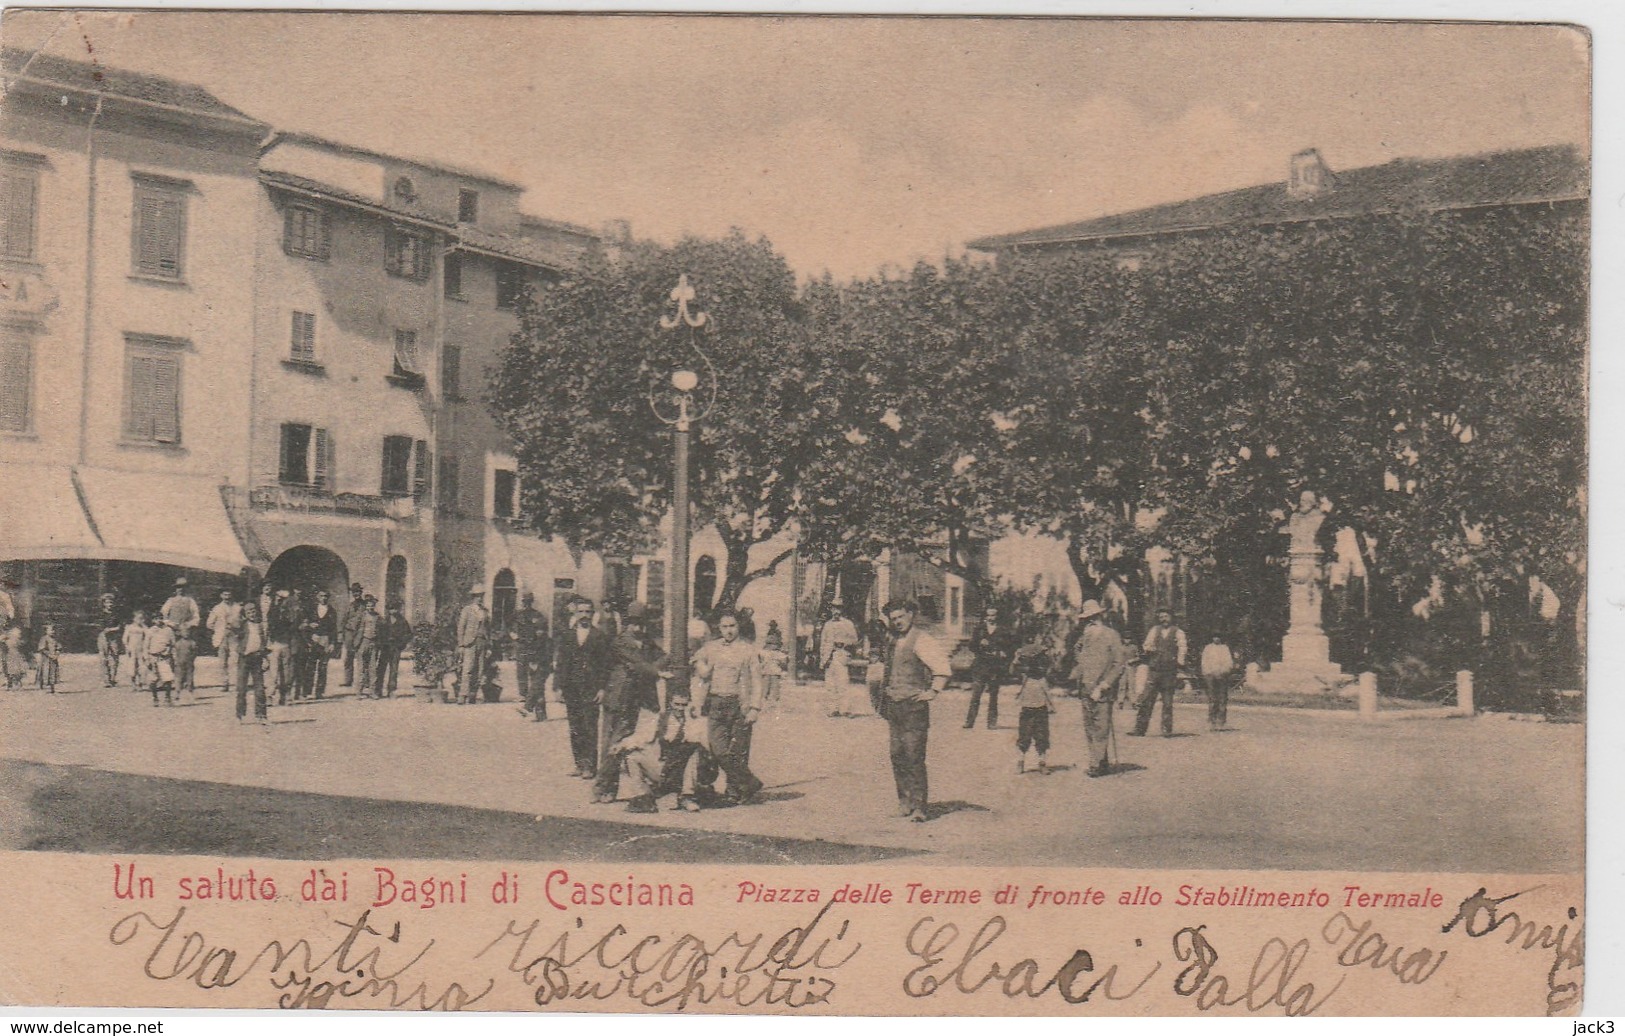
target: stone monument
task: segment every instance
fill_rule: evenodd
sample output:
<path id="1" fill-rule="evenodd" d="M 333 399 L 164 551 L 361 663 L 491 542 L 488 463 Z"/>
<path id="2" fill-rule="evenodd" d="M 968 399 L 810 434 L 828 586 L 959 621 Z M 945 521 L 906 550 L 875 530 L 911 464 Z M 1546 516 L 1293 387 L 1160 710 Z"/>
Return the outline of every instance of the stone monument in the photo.
<path id="1" fill-rule="evenodd" d="M 1329 657 L 1329 642 L 1322 625 L 1322 606 L 1325 569 L 1318 536 L 1327 514 L 1315 493 L 1306 490 L 1301 495 L 1296 509 L 1279 531 L 1290 536 L 1288 552 L 1289 628 L 1282 644 L 1282 660 L 1257 678 L 1260 690 L 1279 692 L 1322 691 L 1339 687 L 1351 680 Z"/>

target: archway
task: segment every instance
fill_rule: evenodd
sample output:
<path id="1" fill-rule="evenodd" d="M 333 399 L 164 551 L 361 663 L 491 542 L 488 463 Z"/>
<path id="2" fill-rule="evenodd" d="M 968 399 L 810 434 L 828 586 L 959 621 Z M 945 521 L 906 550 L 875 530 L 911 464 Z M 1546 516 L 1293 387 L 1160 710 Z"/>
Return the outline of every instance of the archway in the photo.
<path id="1" fill-rule="evenodd" d="M 708 615 L 715 602 L 718 576 L 716 559 L 709 555 L 703 555 L 696 561 L 693 583 L 693 594 L 692 609 L 695 614 L 703 617 Z"/>
<path id="2" fill-rule="evenodd" d="M 517 609 L 517 585 L 515 577 L 510 569 L 503 569 L 498 572 L 493 581 L 491 599 L 491 626 L 494 633 L 503 634 L 511 628 L 511 621 Z"/>
<path id="3" fill-rule="evenodd" d="M 297 588 L 308 601 L 316 590 L 326 590 L 334 601 L 348 601 L 349 572 L 346 565 L 337 554 L 325 548 L 309 545 L 303 545 L 287 549 L 273 561 L 266 573 L 265 580 L 279 588 Z"/>
<path id="4" fill-rule="evenodd" d="M 399 604 L 405 611 L 407 579 L 407 559 L 400 555 L 392 555 L 389 560 L 386 569 L 384 603 L 386 609 Z"/>

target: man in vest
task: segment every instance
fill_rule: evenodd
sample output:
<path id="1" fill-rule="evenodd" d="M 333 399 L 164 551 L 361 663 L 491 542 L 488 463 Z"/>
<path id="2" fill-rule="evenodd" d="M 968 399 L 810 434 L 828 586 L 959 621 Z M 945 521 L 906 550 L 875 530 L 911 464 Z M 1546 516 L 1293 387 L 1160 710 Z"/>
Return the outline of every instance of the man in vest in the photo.
<path id="1" fill-rule="evenodd" d="M 884 610 L 892 633 L 882 685 L 882 700 L 890 731 L 890 755 L 899 802 L 899 815 L 917 824 L 928 820 L 927 743 L 931 702 L 945 687 L 952 670 L 948 653 L 936 639 L 926 635 L 916 627 L 917 605 L 910 599 L 888 601 Z"/>
<path id="2" fill-rule="evenodd" d="M 1186 663 L 1187 641 L 1185 632 L 1173 624 L 1171 611 L 1162 609 L 1157 612 L 1157 623 L 1146 635 L 1142 648 L 1148 667 L 1148 679 L 1145 691 L 1138 705 L 1136 721 L 1132 736 L 1141 737 L 1147 733 L 1152 713 L 1159 698 L 1162 702 L 1161 724 L 1163 737 L 1173 736 L 1173 697 L 1178 681 L 1178 671 Z"/>

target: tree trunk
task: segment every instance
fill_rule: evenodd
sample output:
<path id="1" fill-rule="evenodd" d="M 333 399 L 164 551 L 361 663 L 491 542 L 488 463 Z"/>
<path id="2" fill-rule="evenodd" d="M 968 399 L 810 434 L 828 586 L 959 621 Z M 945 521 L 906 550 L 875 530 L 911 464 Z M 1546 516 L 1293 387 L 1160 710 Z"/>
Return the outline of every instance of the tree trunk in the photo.
<path id="1" fill-rule="evenodd" d="M 1081 599 L 1073 604 L 1081 604 L 1083 600 L 1100 600 L 1107 585 L 1107 579 L 1097 576 L 1092 569 L 1091 560 L 1088 556 L 1089 544 L 1081 533 L 1075 532 L 1068 535 L 1067 556 L 1073 573 L 1078 583 Z"/>

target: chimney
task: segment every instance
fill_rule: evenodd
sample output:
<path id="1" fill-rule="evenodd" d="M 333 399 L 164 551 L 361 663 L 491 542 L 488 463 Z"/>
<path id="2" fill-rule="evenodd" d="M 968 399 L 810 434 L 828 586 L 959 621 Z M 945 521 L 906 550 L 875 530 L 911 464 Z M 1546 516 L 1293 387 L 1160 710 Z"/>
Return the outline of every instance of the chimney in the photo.
<path id="1" fill-rule="evenodd" d="M 1332 186 L 1333 176 L 1317 149 L 1308 148 L 1294 154 L 1290 160 L 1289 178 L 1287 187 L 1289 196 L 1295 198 L 1311 198 Z"/>

